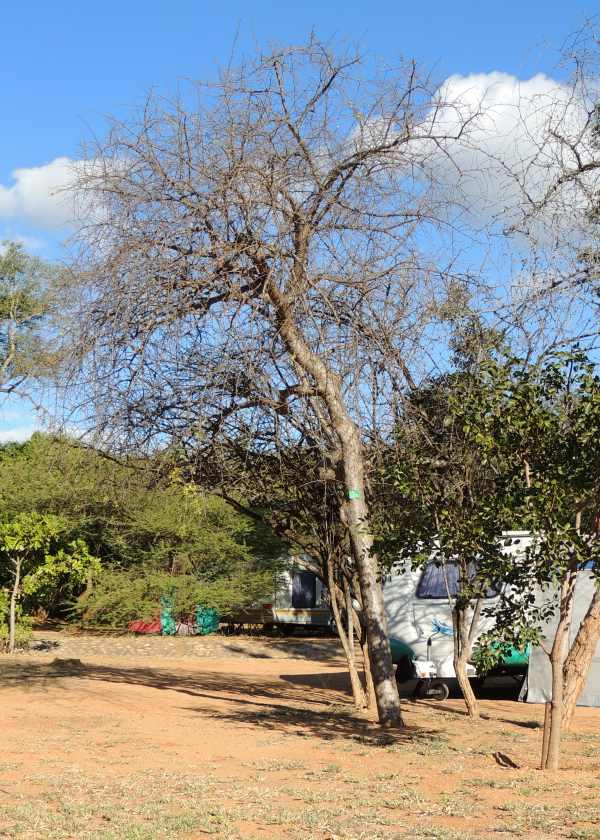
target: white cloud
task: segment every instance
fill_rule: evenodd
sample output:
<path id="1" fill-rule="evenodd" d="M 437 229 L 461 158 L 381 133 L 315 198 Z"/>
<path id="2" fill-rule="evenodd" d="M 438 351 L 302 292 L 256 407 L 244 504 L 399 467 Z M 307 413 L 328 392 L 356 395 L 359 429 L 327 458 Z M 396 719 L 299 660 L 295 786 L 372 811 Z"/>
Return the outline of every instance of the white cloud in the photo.
<path id="1" fill-rule="evenodd" d="M 69 158 L 61 157 L 43 165 L 34 167 L 15 169 L 12 174 L 14 183 L 9 186 L 0 184 L 0 220 L 17 220 L 45 230 L 59 230 L 72 223 L 74 216 L 73 194 L 68 192 L 69 185 L 73 183 L 77 163 Z"/>
<path id="2" fill-rule="evenodd" d="M 540 200 L 562 167 L 572 165 L 574 159 L 567 146 L 550 138 L 552 128 L 575 145 L 584 161 L 592 156 L 589 132 L 584 132 L 589 104 L 580 92 L 543 74 L 524 80 L 495 70 L 488 74 L 454 75 L 447 78 L 434 97 L 434 105 L 421 124 L 421 138 L 413 143 L 412 151 L 432 177 L 455 196 L 462 196 L 472 223 L 477 225 L 496 220 L 505 225 L 516 221 L 528 199 Z M 75 196 L 69 189 L 82 174 L 94 174 L 96 164 L 60 157 L 44 165 L 13 170 L 13 184 L 0 186 L 0 221 L 24 223 L 34 228 L 56 231 L 70 226 L 87 206 L 79 201 L 76 215 Z M 584 207 L 580 184 L 554 198 L 554 220 L 562 211 L 561 202 L 568 198 L 571 208 Z M 353 143 L 378 131 L 375 121 L 359 125 L 352 134 Z M 87 209 L 89 217 L 99 213 L 99 196 L 93 194 Z M 598 175 L 588 175 L 587 186 L 598 189 Z"/>
<path id="3" fill-rule="evenodd" d="M 561 172 L 575 166 L 575 148 L 584 163 L 598 153 L 593 148 L 588 122 L 588 107 L 580 91 L 541 74 L 524 81 L 500 72 L 465 76 L 455 75 L 448 78 L 438 90 L 435 99 L 439 107 L 428 115 L 423 128 L 434 136 L 446 136 L 439 146 L 425 142 L 421 151 L 433 176 L 446 187 L 460 191 L 473 219 L 483 224 L 496 219 L 504 225 L 518 222 L 523 211 L 547 197 L 549 189 Z M 580 222 L 575 217 L 586 205 L 585 191 L 600 187 L 600 170 L 554 193 L 544 214 L 545 224 L 551 217 L 555 222 L 566 206 L 570 209 L 569 226 Z"/>
<path id="4" fill-rule="evenodd" d="M 10 442 L 21 442 L 29 439 L 34 432 L 39 430 L 39 428 L 33 425 L 24 425 L 6 429 L 0 429 L 0 444 Z"/>

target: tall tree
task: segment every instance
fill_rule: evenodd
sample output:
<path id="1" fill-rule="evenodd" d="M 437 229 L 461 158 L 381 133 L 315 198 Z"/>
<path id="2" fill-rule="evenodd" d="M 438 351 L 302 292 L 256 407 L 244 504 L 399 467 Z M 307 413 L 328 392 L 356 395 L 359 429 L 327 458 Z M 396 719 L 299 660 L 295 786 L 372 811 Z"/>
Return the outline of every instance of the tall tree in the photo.
<path id="1" fill-rule="evenodd" d="M 535 540 L 523 555 L 510 556 L 499 571 L 506 585 L 491 638 L 518 644 L 531 640 L 539 642 L 541 629 L 549 616 L 556 612 L 557 625 L 549 642 L 540 642 L 549 659 L 552 673 L 551 700 L 547 705 L 541 768 L 559 768 L 561 732 L 566 707 L 567 721 L 583 684 L 600 632 L 598 611 L 599 595 L 597 591 L 571 645 L 570 638 L 576 579 L 582 568 L 591 567 L 597 577 L 600 570 L 599 508 L 598 489 L 600 478 L 600 378 L 583 352 L 572 352 L 531 367 L 516 359 L 504 366 L 490 364 L 477 395 L 467 408 L 469 437 L 480 442 L 490 457 L 503 452 L 504 463 L 516 466 L 519 486 L 513 485 L 513 505 L 521 526 L 530 530 Z"/>
<path id="2" fill-rule="evenodd" d="M 494 590 L 502 554 L 501 532 L 508 509 L 506 494 L 506 473 L 471 436 L 465 434 L 465 405 L 476 393 L 477 377 L 464 370 L 428 381 L 409 395 L 396 436 L 396 444 L 384 458 L 382 491 L 378 506 L 379 544 L 390 564 L 401 562 L 416 566 L 432 563 L 439 567 L 452 611 L 454 656 L 453 665 L 470 717 L 479 718 L 478 704 L 467 672 L 485 611 L 485 600 Z"/>
<path id="3" fill-rule="evenodd" d="M 365 442 L 372 431 L 390 429 L 393 407 L 407 372 L 406 353 L 428 314 L 423 290 L 432 282 L 443 283 L 444 267 L 418 259 L 426 230 L 451 216 L 447 195 L 437 206 L 428 187 L 433 175 L 427 159 L 447 137 L 446 103 L 436 100 L 411 63 L 369 78 L 360 55 L 338 55 L 313 38 L 305 46 L 278 50 L 223 72 L 217 84 L 198 86 L 195 109 L 189 111 L 183 101 L 150 100 L 136 123 L 114 124 L 106 142 L 93 149 L 76 188 L 99 210 L 82 232 L 83 257 L 72 276 L 84 290 L 78 322 L 85 328 L 75 341 L 83 351 L 75 366 L 87 376 L 85 399 L 95 407 L 95 428 L 111 435 L 114 444 L 147 445 L 156 440 L 204 440 L 228 427 L 232 437 L 249 434 L 260 443 L 264 425 L 275 420 L 298 437 L 296 419 L 309 413 L 316 419 L 322 439 L 334 438 L 343 477 L 344 513 L 360 586 L 380 721 L 385 726 L 401 722 L 367 502 Z"/>

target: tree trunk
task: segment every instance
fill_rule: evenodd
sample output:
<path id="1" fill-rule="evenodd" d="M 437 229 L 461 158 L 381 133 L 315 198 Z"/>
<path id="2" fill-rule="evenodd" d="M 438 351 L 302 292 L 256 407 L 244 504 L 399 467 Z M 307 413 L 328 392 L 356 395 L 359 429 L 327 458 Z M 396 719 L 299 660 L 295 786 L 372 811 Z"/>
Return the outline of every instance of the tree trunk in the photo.
<path id="1" fill-rule="evenodd" d="M 335 372 L 329 368 L 320 356 L 312 351 L 299 330 L 294 318 L 294 295 L 282 292 L 274 281 L 270 280 L 267 285 L 268 294 L 278 314 L 279 334 L 294 362 L 314 381 L 316 394 L 322 399 L 328 411 L 331 427 L 340 442 L 345 487 L 347 523 L 357 569 L 369 646 L 371 668 L 375 689 L 379 721 L 383 727 L 403 725 L 387 630 L 382 590 L 377 575 L 377 562 L 372 550 L 373 539 L 368 529 L 369 513 L 365 498 L 365 476 L 364 455 L 359 432 L 343 400 L 341 382 Z"/>
<path id="2" fill-rule="evenodd" d="M 550 703 L 550 729 L 547 740 L 547 754 L 544 769 L 557 770 L 559 766 L 562 716 L 563 704 L 563 681 L 564 637 L 561 629 L 560 639 L 558 644 L 556 638 L 553 645 L 550 660 L 552 672 L 552 695 Z"/>
<path id="3" fill-rule="evenodd" d="M 376 700 L 373 679 L 371 671 L 368 641 L 363 619 L 362 601 L 357 579 L 353 579 L 353 588 L 359 603 L 360 613 L 354 610 L 355 625 L 359 630 L 359 641 L 361 652 L 365 682 L 365 690 L 367 701 L 367 707 L 370 709 L 376 708 Z"/>
<path id="4" fill-rule="evenodd" d="M 455 656 L 453 661 L 455 673 L 464 699 L 468 714 L 471 719 L 476 720 L 480 718 L 479 707 L 478 702 L 473 690 L 466 668 L 468 660 L 468 655 L 462 653 L 457 657 Z"/>
<path id="5" fill-rule="evenodd" d="M 372 537 L 368 531 L 368 510 L 364 496 L 365 488 L 363 455 L 357 428 L 348 416 L 340 418 L 335 425 L 337 433 L 342 443 L 342 453 L 347 497 L 346 512 L 353 551 L 356 562 L 369 649 L 371 671 L 373 679 L 380 725 L 387 727 L 403 725 L 398 694 L 387 631 L 382 589 L 377 576 L 377 562 L 372 550 Z"/>
<path id="6" fill-rule="evenodd" d="M 370 656 L 366 632 L 364 632 L 361 637 L 360 641 L 363 664 L 363 668 L 365 676 L 367 703 L 369 709 L 376 708 L 377 703 L 376 702 L 375 690 L 370 663 Z"/>
<path id="7" fill-rule="evenodd" d="M 542 755 L 542 769 L 559 770 L 561 736 L 563 708 L 563 670 L 571 620 L 574 590 L 577 572 L 576 565 L 568 572 L 561 588 L 559 611 L 559 619 L 550 654 L 550 660 L 552 675 L 552 690 L 549 715 L 549 733 L 545 736 L 547 743 L 547 755 L 544 763 Z"/>
<path id="8" fill-rule="evenodd" d="M 467 618 L 466 611 L 455 604 L 453 611 L 454 637 L 454 650 L 453 663 L 455 672 L 467 709 L 469 717 L 475 720 L 480 718 L 478 702 L 473 691 L 467 672 L 467 664 L 471 653 L 474 627 L 479 617 L 480 607 L 475 609 L 471 622 L 470 628 L 467 628 Z"/>
<path id="9" fill-rule="evenodd" d="M 19 558 L 14 561 L 15 572 L 10 601 L 9 612 L 9 626 L 8 653 L 14 653 L 15 648 L 16 626 L 16 608 L 19 595 L 21 570 L 21 559 Z"/>
<path id="10" fill-rule="evenodd" d="M 347 636 L 340 611 L 337 595 L 338 588 L 335 580 L 333 568 L 333 561 L 329 558 L 327 562 L 327 577 L 331 606 L 339 638 L 346 657 L 354 703 L 357 709 L 363 709 L 366 705 L 366 700 L 356 665 L 356 661 L 352 628 L 353 627 L 351 613 L 349 614 L 348 625 L 349 631 Z"/>
<path id="11" fill-rule="evenodd" d="M 551 703 L 546 701 L 545 705 L 544 716 L 543 733 L 542 754 L 540 766 L 540 769 L 545 769 L 548 755 L 548 745 L 551 726 Z"/>
<path id="12" fill-rule="evenodd" d="M 581 623 L 574 641 L 564 663 L 563 672 L 563 706 L 562 725 L 565 730 L 570 727 L 578 699 L 585 684 L 596 647 L 600 638 L 600 588 L 595 592 L 586 614 Z"/>

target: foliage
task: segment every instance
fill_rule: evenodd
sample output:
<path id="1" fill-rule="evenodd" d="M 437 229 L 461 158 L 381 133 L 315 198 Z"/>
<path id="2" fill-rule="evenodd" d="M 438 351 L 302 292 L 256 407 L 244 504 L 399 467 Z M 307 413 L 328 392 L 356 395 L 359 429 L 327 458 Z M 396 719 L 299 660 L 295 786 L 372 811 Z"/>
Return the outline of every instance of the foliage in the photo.
<path id="1" fill-rule="evenodd" d="M 22 648 L 26 647 L 31 637 L 32 631 L 31 627 L 32 623 L 31 619 L 27 616 L 23 616 L 21 605 L 18 605 L 16 611 L 15 644 L 17 648 Z M 9 635 L 8 621 L 9 605 L 9 595 L 7 590 L 0 589 L 0 650 L 7 648 Z"/>
<path id="2" fill-rule="evenodd" d="M 165 572 L 145 570 L 139 572 L 107 570 L 99 578 L 93 589 L 82 594 L 75 603 L 74 610 L 84 624 L 103 624 L 116 627 L 123 627 L 130 621 L 138 618 L 149 619 L 158 616 L 160 609 L 160 598 L 165 595 L 170 597 L 173 605 L 173 615 L 180 617 L 191 615 L 198 604 L 217 609 L 220 615 L 227 615 L 273 592 L 275 579 L 271 571 L 240 571 L 228 577 L 222 576 L 206 580 L 190 574 L 172 575 Z"/>
<path id="3" fill-rule="evenodd" d="M 505 585 L 494 629 L 480 640 L 479 660 L 492 662 L 495 652 L 515 643 L 521 645 L 548 633 L 544 626 L 551 615 L 557 613 L 557 622 L 549 637 L 542 640 L 542 648 L 549 657 L 551 669 L 551 699 L 546 708 L 541 769 L 558 769 L 561 737 L 567 697 L 573 709 L 598 637 L 593 612 L 588 611 L 577 632 L 576 642 L 582 641 L 582 631 L 589 642 L 580 647 L 579 659 L 571 659 L 570 631 L 577 578 L 581 569 L 592 568 L 597 577 L 600 569 L 600 518 L 598 488 L 600 481 L 600 378 L 584 353 L 576 349 L 532 367 L 514 359 L 501 366 L 492 361 L 484 372 L 477 401 L 471 401 L 468 411 L 472 415 L 464 427 L 466 435 L 480 442 L 487 463 L 500 455 L 505 464 L 513 463 L 513 505 L 517 500 L 522 523 L 533 535 L 533 542 L 522 554 L 506 559 L 501 572 Z"/>
<path id="4" fill-rule="evenodd" d="M 14 518 L 31 512 L 50 517 L 60 516 L 71 541 L 83 540 L 93 554 L 102 560 L 102 570 L 94 574 L 99 599 L 104 598 L 103 579 L 106 592 L 120 604 L 127 594 L 127 580 L 144 580 L 155 573 L 196 579 L 211 590 L 208 595 L 225 609 L 223 592 L 230 591 L 230 606 L 237 604 L 240 598 L 230 581 L 237 579 L 253 596 L 263 573 L 272 575 L 279 568 L 282 546 L 268 528 L 235 510 L 220 498 L 203 492 L 192 486 L 166 456 L 118 462 L 67 439 L 36 434 L 26 444 L 13 444 L 0 449 L 0 502 L 7 518 Z M 41 586 L 43 578 L 47 585 L 62 561 L 57 555 L 53 569 L 46 568 L 36 579 L 40 587 L 27 595 L 27 607 L 49 606 L 51 614 L 62 613 L 80 593 L 82 586 L 62 590 L 54 604 L 49 604 Z M 110 607 L 109 623 L 116 623 L 118 615 L 132 612 L 128 607 Z"/>
<path id="5" fill-rule="evenodd" d="M 471 405 L 467 434 L 483 442 L 484 457 L 494 459 L 500 451 L 514 464 L 512 505 L 518 508 L 521 526 L 536 536 L 533 545 L 504 565 L 503 576 L 507 583 L 498 613 L 495 632 L 487 637 L 489 648 L 484 655 L 491 660 L 509 645 L 522 645 L 538 639 L 540 629 L 556 608 L 557 589 L 571 571 L 586 567 L 600 570 L 598 487 L 600 483 L 600 379 L 593 365 L 581 351 L 562 354 L 537 367 L 528 367 L 515 358 L 503 365 L 488 365 L 477 402 Z M 535 596 L 540 589 L 555 597 L 550 601 Z"/>
<path id="6" fill-rule="evenodd" d="M 0 251 L 0 392 L 8 393 L 16 389 L 31 375 L 41 375 L 48 370 L 54 359 L 54 354 L 42 335 L 41 327 L 51 308 L 52 288 L 56 278 L 56 269 L 36 258 L 27 255 L 22 246 L 17 243 L 5 242 Z"/>
<path id="7" fill-rule="evenodd" d="M 455 328 L 453 345 L 456 370 L 426 382 L 410 392 L 396 430 L 395 445 L 382 467 L 383 489 L 378 521 L 380 553 L 388 565 L 402 561 L 416 567 L 432 559 L 441 566 L 448 582 L 446 568 L 450 564 L 458 568 L 456 592 L 447 586 L 453 621 L 454 667 L 471 715 L 477 716 L 476 702 L 467 677 L 467 663 L 470 658 L 486 596 L 498 581 L 503 551 L 500 533 L 510 518 L 509 494 L 511 471 L 506 469 L 505 453 L 500 449 L 490 458 L 482 440 L 468 433 L 470 405 L 477 403 L 482 365 L 497 350 L 500 340 L 496 333 L 482 326 L 476 318 L 462 316 Z"/>
<path id="8" fill-rule="evenodd" d="M 36 605 L 46 607 L 54 605 L 57 599 L 68 597 L 79 586 L 98 573 L 100 566 L 99 559 L 90 553 L 84 541 L 80 539 L 70 539 L 66 521 L 53 514 L 19 513 L 13 518 L 0 524 L 0 554 L 12 579 L 18 571 L 21 581 L 19 594 L 23 593 L 29 602 L 35 600 Z"/>
<path id="9" fill-rule="evenodd" d="M 401 560 L 421 565 L 435 553 L 443 560 L 460 562 L 468 573 L 462 576 L 457 602 L 463 607 L 484 593 L 494 581 L 501 546 L 497 535 L 508 518 L 500 472 L 482 460 L 478 442 L 466 439 L 463 428 L 465 400 L 476 385 L 474 379 L 457 374 L 450 374 L 430 382 L 412 392 L 401 424 L 397 430 L 395 448 L 384 467 L 379 523 L 380 551 L 388 564 Z"/>

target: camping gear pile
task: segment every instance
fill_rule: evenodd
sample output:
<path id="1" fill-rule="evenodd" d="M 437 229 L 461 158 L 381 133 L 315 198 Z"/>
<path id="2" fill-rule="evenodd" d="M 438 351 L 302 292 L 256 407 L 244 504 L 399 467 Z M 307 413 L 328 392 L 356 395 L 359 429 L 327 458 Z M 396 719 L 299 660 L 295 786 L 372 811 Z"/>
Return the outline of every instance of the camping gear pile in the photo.
<path id="1" fill-rule="evenodd" d="M 180 635 L 186 636 L 193 635 L 206 635 L 216 632 L 219 628 L 220 615 L 216 609 L 197 605 L 193 615 L 183 618 L 176 618 L 173 614 L 173 604 L 171 598 L 164 595 L 160 600 L 161 609 L 160 617 L 149 621 L 139 620 L 132 621 L 128 625 L 128 631 L 138 634 L 160 634 L 169 636 Z"/>

